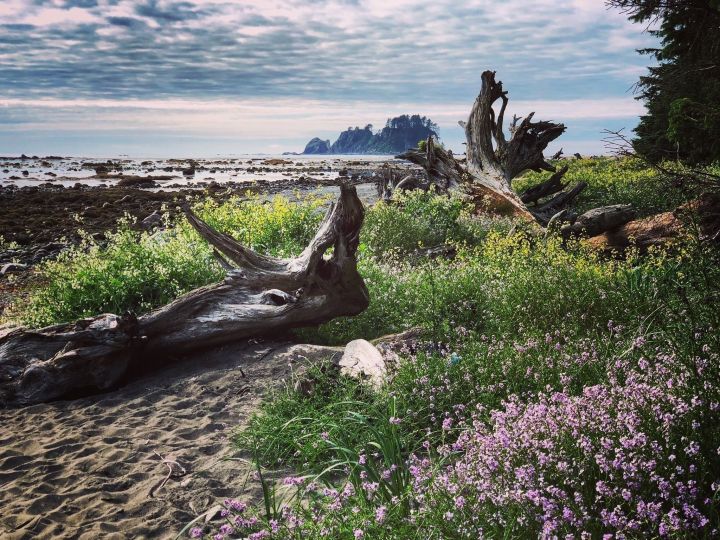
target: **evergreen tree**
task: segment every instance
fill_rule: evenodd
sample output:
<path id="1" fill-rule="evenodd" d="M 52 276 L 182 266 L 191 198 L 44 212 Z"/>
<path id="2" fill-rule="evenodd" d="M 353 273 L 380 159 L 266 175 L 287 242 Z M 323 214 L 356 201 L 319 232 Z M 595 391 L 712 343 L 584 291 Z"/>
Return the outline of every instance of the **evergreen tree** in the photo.
<path id="1" fill-rule="evenodd" d="M 632 21 L 647 24 L 655 28 L 650 33 L 660 38 L 660 47 L 638 51 L 653 56 L 659 63 L 638 81 L 639 98 L 645 101 L 648 110 L 636 129 L 635 150 L 652 161 L 677 158 L 693 163 L 705 163 L 720 160 L 720 0 L 607 0 L 608 5 L 622 9 Z"/>

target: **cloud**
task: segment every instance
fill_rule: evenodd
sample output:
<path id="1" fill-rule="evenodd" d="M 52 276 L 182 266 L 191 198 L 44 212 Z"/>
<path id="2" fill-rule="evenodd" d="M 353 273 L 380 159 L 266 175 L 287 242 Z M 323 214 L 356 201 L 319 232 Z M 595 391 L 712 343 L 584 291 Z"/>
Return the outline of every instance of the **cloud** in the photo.
<path id="1" fill-rule="evenodd" d="M 116 108 L 96 103 L 125 102 L 135 111 L 141 102 L 156 104 L 144 110 L 164 111 L 162 103 L 281 103 L 356 103 L 373 121 L 373 111 L 392 109 L 408 113 L 467 109 L 477 93 L 481 71 L 496 68 L 517 109 L 538 103 L 538 115 L 602 120 L 606 114 L 636 116 L 640 110 L 627 93 L 648 60 L 633 49 L 652 44 L 652 38 L 596 0 L 330 0 L 5 0 L 0 5 L 0 60 L 3 65 L 0 95 L 9 104 L 14 100 L 60 100 L 58 107 L 78 109 L 67 101 L 87 102 L 88 112 Z M 42 103 L 33 109 L 15 104 L 26 112 L 48 109 Z M 259 108 L 271 117 L 282 117 L 267 107 Z M 345 106 L 343 119 L 353 117 Z M 416 109 L 397 110 L 402 104 Z"/>

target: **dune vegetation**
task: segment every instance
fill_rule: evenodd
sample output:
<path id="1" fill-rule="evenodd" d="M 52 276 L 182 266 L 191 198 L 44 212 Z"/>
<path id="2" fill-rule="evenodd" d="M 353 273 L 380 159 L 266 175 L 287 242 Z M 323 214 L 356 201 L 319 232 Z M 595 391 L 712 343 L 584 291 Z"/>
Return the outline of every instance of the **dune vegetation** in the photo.
<path id="1" fill-rule="evenodd" d="M 224 524 L 212 529 L 200 520 L 187 526 L 184 536 L 216 538 L 277 538 L 398 539 L 570 537 L 714 537 L 720 525 L 720 309 L 720 256 L 688 224 L 687 235 L 670 248 L 615 257 L 595 253 L 580 241 L 564 241 L 553 233 L 542 236 L 513 219 L 475 213 L 463 196 L 413 192 L 368 207 L 360 239 L 358 267 L 370 291 L 371 304 L 363 314 L 295 332 L 304 343 L 343 344 L 358 338 L 371 339 L 417 327 L 422 339 L 400 352 L 387 385 L 377 390 L 313 365 L 313 392 L 300 392 L 291 381 L 268 396 L 249 428 L 236 434 L 237 449 L 254 459 L 266 498 L 255 507 L 233 500 L 225 501 Z M 91 239 L 41 268 L 43 286 L 11 311 L 16 319 L 37 327 L 104 312 L 147 312 L 189 290 L 220 279 L 223 273 L 206 244 L 181 217 L 156 233 L 138 233 L 127 220 L 102 246 Z M 221 204 L 203 203 L 194 210 L 207 222 L 259 252 L 282 256 L 295 255 L 308 243 L 322 217 L 327 197 L 307 196 L 293 202 L 278 196 L 269 201 L 251 196 Z M 589 185 L 576 202 L 579 208 L 631 201 L 641 216 L 669 210 L 698 194 L 693 185 L 682 185 L 633 159 L 597 158 L 568 161 L 568 178 L 584 179 Z M 291 467 L 297 471 L 281 490 L 265 479 L 266 471 Z M 428 258 L 421 248 L 452 245 L 453 257 Z M 519 180 L 517 189 L 537 182 L 529 174 Z"/>

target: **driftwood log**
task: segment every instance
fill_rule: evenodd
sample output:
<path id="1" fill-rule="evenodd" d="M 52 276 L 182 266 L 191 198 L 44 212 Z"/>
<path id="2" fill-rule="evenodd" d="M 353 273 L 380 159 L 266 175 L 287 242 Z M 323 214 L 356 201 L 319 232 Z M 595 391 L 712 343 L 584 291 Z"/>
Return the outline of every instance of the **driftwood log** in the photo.
<path id="1" fill-rule="evenodd" d="M 641 254 L 651 248 L 668 245 L 689 232 L 694 230 L 700 239 L 716 245 L 720 244 L 720 192 L 706 192 L 698 198 L 683 205 L 671 212 L 666 212 L 631 221 L 619 227 L 609 230 L 586 241 L 589 246 L 607 253 L 621 253 L 628 248 L 636 248 Z"/>
<path id="2" fill-rule="evenodd" d="M 357 270 L 355 257 L 365 211 L 353 186 L 341 186 L 340 198 L 328 211 L 312 241 L 296 259 L 280 259 L 259 254 L 242 246 L 230 236 L 216 231 L 191 212 L 187 212 L 188 219 L 201 236 L 213 246 L 227 273 L 223 282 L 194 290 L 163 307 L 144 316 L 107 314 L 69 324 L 61 324 L 40 329 L 12 328 L 0 330 L 0 404 L 7 406 L 43 402 L 75 394 L 102 391 L 118 383 L 129 370 L 148 358 L 171 357 L 189 351 L 252 337 L 280 332 L 297 327 L 317 325 L 337 317 L 358 314 L 369 305 L 369 293 Z M 323 255 L 332 247 L 332 255 L 327 258 Z"/>
<path id="3" fill-rule="evenodd" d="M 422 167 L 425 172 L 426 178 L 423 184 L 423 189 L 429 189 L 432 185 L 439 193 L 444 193 L 465 183 L 464 175 L 465 171 L 461 164 L 453 156 L 452 152 L 436 145 L 431 135 L 422 147 L 408 150 L 396 158 L 404 159 Z M 401 183 L 394 189 L 407 189 Z"/>
<path id="4" fill-rule="evenodd" d="M 610 207 L 598 209 L 579 217 L 568 208 L 587 185 L 584 181 L 571 186 L 563 181 L 567 166 L 558 170 L 544 158 L 543 152 L 550 143 L 561 135 L 566 129 L 563 124 L 546 121 L 534 121 L 534 112 L 523 118 L 515 116 L 509 126 L 509 138 L 504 132 L 504 117 L 509 100 L 501 82 L 496 81 L 494 71 L 485 71 L 482 75 L 481 89 L 467 121 L 459 122 L 466 135 L 466 163 L 456 159 L 452 153 L 436 147 L 431 139 L 426 142 L 424 152 L 419 148 L 408 151 L 396 157 L 416 163 L 424 168 L 429 181 L 450 188 L 458 186 L 478 200 L 489 202 L 493 207 L 506 210 L 546 227 L 552 222 L 558 225 L 572 225 L 561 230 L 568 234 L 600 234 L 610 227 L 618 227 L 634 218 L 634 212 L 628 207 Z M 527 170 L 552 172 L 551 176 L 545 181 L 519 195 L 512 188 L 512 181 Z M 497 113 L 494 107 L 499 100 L 500 106 Z"/>

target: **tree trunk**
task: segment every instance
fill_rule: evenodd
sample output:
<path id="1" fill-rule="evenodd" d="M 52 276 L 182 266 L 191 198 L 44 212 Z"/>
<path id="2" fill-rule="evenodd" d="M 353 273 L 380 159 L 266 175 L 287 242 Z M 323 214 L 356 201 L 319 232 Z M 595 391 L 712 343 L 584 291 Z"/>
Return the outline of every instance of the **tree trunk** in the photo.
<path id="1" fill-rule="evenodd" d="M 223 282 L 194 290 L 163 307 L 139 318 L 129 314 L 121 316 L 108 314 L 70 324 L 57 325 L 37 330 L 15 328 L 0 330 L 0 404 L 21 405 L 46 401 L 78 393 L 104 390 L 115 384 L 134 366 L 151 356 L 167 356 L 256 336 L 279 333 L 295 327 L 319 325 L 339 316 L 356 315 L 369 305 L 368 290 L 357 270 L 355 257 L 364 210 L 354 187 L 341 186 L 340 200 L 330 208 L 312 241 L 296 259 L 280 259 L 259 254 L 244 247 L 230 236 L 216 231 L 188 210 L 187 217 L 198 233 L 213 246 L 228 275 Z M 333 246 L 332 256 L 326 259 L 323 254 Z"/>

